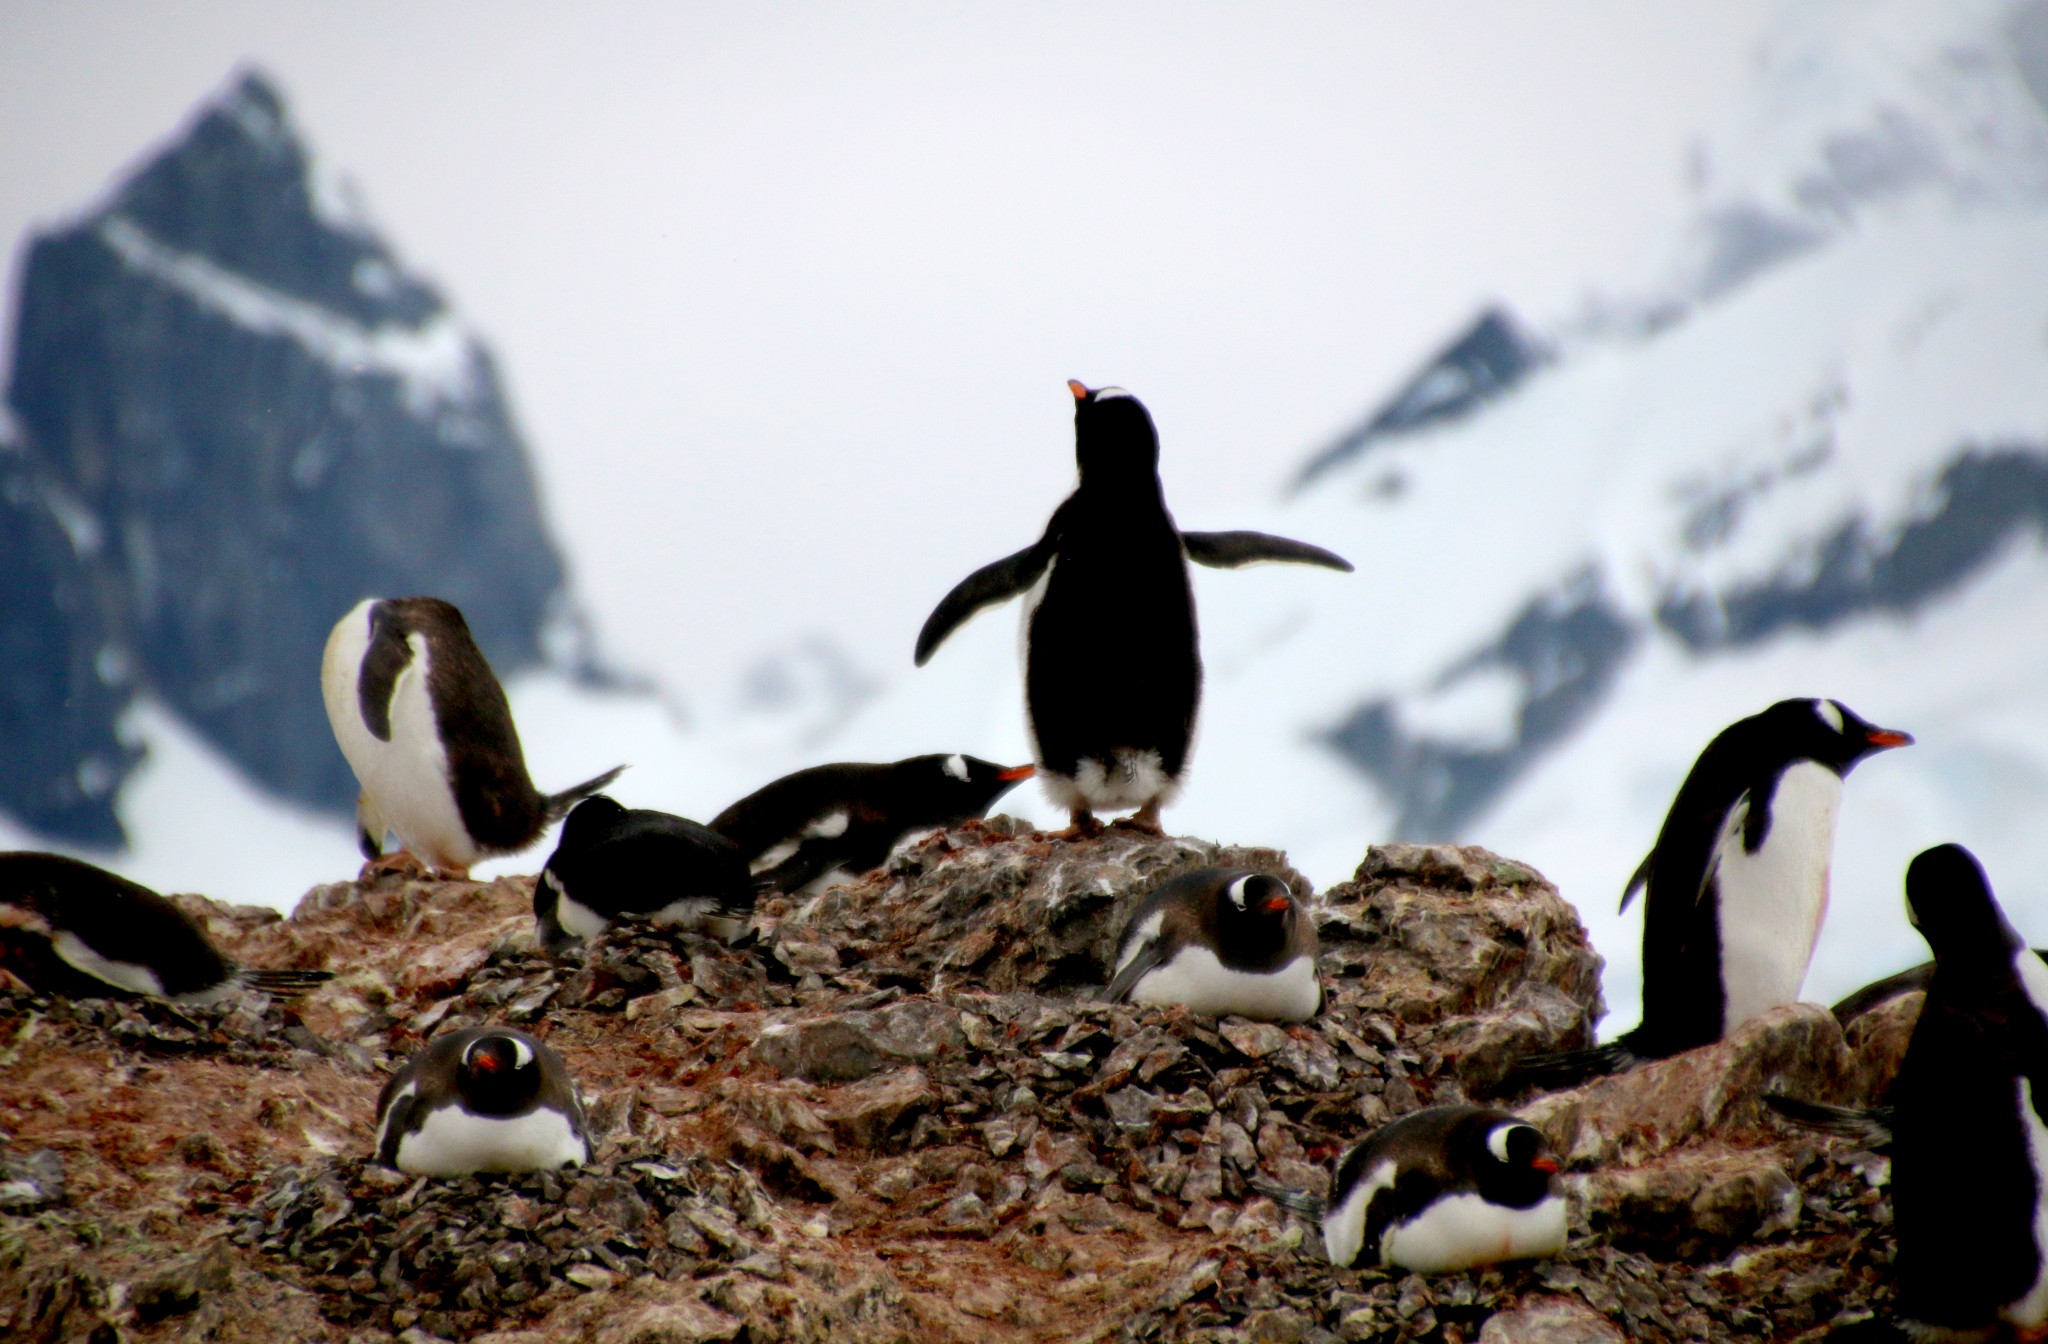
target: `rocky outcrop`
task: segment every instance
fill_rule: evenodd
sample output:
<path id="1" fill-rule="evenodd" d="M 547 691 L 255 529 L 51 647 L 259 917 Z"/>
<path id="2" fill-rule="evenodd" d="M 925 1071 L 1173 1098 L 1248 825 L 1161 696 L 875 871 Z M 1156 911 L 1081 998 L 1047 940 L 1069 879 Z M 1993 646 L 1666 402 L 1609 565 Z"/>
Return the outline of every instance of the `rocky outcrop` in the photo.
<path id="1" fill-rule="evenodd" d="M 328 733 L 317 682 L 320 650 L 332 622 L 363 596 L 428 592 L 456 602 L 501 674 L 541 660 L 543 626 L 564 607 L 564 571 L 541 514 L 532 473 L 488 352 L 459 327 L 440 295 L 320 188 L 275 87 L 254 73 L 238 80 L 86 217 L 32 240 L 25 254 L 8 397 L 18 441 L 0 446 L 0 702 L 0 741 L 12 766 L 0 783 L 0 806 L 52 838 L 107 845 L 121 839 L 113 792 L 138 757 L 114 732 L 133 693 L 153 694 L 267 789 L 302 803 L 343 811 L 355 786 Z"/>
<path id="2" fill-rule="evenodd" d="M 1499 1088 L 1515 1056 L 1585 1043 L 1598 1008 L 1598 965 L 1565 901 L 1534 871 L 1481 850 L 1396 845 L 1370 851 L 1353 880 L 1312 898 L 1325 941 L 1326 1011 L 1296 1028 L 1097 1002 L 1103 960 L 1127 912 L 1162 879 L 1196 865 L 1237 862 L 1303 885 L 1278 853 L 1122 834 L 1066 845 L 999 820 L 934 837 L 863 880 L 805 901 L 764 901 L 758 938 L 744 947 L 623 926 L 559 963 L 534 946 L 530 881 L 343 883 L 313 890 L 290 918 L 181 897 L 244 962 L 330 965 L 338 978 L 293 1006 L 258 1000 L 190 1011 L 159 1004 L 0 998 L 0 1334 L 52 1340 L 87 1337 L 432 1341 L 917 1340 L 1592 1341 L 1794 1336 L 1883 1303 L 1888 1239 L 1880 1165 L 1772 1126 L 1756 1104 L 1759 1087 L 1817 1088 L 1839 1101 L 1860 1074 L 1840 1028 L 1820 1010 L 1775 1013 L 1722 1045 L 1528 1106 L 1572 1159 L 1575 1238 L 1560 1259 L 1431 1278 L 1324 1264 L 1318 1233 L 1268 1192 L 1322 1193 L 1333 1157 L 1386 1117 Z M 373 1100 L 385 1073 L 432 1033 L 491 1019 L 526 1023 L 562 1052 L 582 1082 L 597 1148 L 586 1169 L 526 1177 L 417 1181 L 367 1162 Z"/>

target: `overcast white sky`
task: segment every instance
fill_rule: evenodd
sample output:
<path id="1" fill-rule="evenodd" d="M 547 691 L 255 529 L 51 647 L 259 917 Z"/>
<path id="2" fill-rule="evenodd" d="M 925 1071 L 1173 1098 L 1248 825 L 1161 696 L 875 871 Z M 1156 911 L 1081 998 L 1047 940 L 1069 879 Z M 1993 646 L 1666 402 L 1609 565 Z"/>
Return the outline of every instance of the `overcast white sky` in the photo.
<path id="1" fill-rule="evenodd" d="M 1162 424 L 1168 497 L 1185 526 L 1224 527 L 1493 296 L 1545 320 L 1643 269 L 1682 206 L 1688 137 L 1733 90 L 1767 11 L 1765 0 L 1655 3 L 799 5 L 110 3 L 0 5 L 0 235 L 13 241 L 84 206 L 244 61 L 271 72 L 327 169 L 345 176 L 406 262 L 435 279 L 497 352 L 541 471 L 554 528 L 613 652 L 703 705 L 762 652 L 823 631 L 872 668 L 905 668 L 921 618 L 958 576 L 1032 539 L 1071 480 L 1069 377 L 1132 388 Z"/>

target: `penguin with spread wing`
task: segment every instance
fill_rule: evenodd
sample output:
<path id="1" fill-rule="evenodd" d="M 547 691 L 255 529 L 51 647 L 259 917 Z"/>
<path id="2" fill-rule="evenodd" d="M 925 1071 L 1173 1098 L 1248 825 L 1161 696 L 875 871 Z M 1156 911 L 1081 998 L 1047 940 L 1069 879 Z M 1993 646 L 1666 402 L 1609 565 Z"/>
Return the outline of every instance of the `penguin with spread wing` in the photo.
<path id="1" fill-rule="evenodd" d="M 1078 486 L 1058 508 L 1037 543 L 971 574 L 946 595 L 927 620 L 916 643 L 916 663 L 921 667 L 952 632 L 985 606 L 1022 595 L 1026 715 L 1039 775 L 1051 798 L 1070 812 L 1069 838 L 1096 831 L 1095 811 L 1137 810 L 1123 825 L 1157 835 L 1160 808 L 1176 794 L 1188 760 L 1201 692 L 1201 662 L 1188 562 L 1229 569 L 1261 561 L 1305 563 L 1349 572 L 1351 564 L 1321 547 L 1255 532 L 1182 532 L 1167 509 L 1158 472 L 1159 439 L 1147 408 L 1126 390 L 1069 382 L 1075 403 Z"/>

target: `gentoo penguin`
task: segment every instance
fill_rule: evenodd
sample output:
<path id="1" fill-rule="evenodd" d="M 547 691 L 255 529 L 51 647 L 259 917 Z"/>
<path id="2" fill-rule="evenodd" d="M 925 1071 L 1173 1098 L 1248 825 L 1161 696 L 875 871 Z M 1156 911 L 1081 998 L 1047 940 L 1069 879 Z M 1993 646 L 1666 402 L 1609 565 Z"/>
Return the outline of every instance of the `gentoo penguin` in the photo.
<path id="1" fill-rule="evenodd" d="M 1796 1001 L 1827 908 L 1829 867 L 1844 777 L 1866 755 L 1913 742 L 1907 733 L 1872 726 L 1837 700 L 1788 699 L 1724 729 L 1706 746 L 1681 787 L 1651 851 L 1630 879 L 1621 902 L 1625 910 L 1638 890 L 1647 890 L 1642 951 L 1642 1024 L 1606 1046 L 1526 1060 L 1520 1074 L 1539 1085 L 1557 1086 L 1712 1042 L 1757 1014 Z"/>
<path id="2" fill-rule="evenodd" d="M 981 817 L 998 798 L 1035 772 L 1033 766 L 1008 767 L 959 753 L 922 755 L 887 764 L 837 763 L 807 768 L 775 780 L 720 812 L 709 826 L 736 844 L 763 885 L 792 893 L 834 873 L 857 874 L 879 866 L 905 837 Z"/>
<path id="3" fill-rule="evenodd" d="M 1502 1261 L 1555 1255 L 1567 1240 L 1567 1206 L 1558 1177 L 1559 1165 L 1540 1130 L 1505 1111 L 1447 1104 L 1415 1112 L 1388 1123 L 1348 1151 L 1338 1162 L 1323 1223 L 1325 1248 L 1332 1265 L 1389 1264 L 1422 1273 L 1449 1272 Z"/>
<path id="4" fill-rule="evenodd" d="M 1941 845 L 1917 855 L 1906 873 L 1907 912 L 1933 950 L 1936 967 L 1892 1092 L 1892 1186 L 1899 1314 L 1907 1320 L 1945 1331 L 1990 1330 L 2003 1321 L 2024 1338 L 2037 1339 L 2048 1322 L 2048 969 L 2007 922 L 1978 863 L 1962 846 Z M 1929 1338 L 1933 1331 L 1908 1329 L 1910 1338 Z"/>
<path id="5" fill-rule="evenodd" d="M 1158 436 L 1146 408 L 1127 390 L 1068 383 L 1075 400 L 1077 487 L 1058 508 L 1037 543 L 970 574 L 938 603 L 919 634 L 914 661 L 921 667 L 950 633 L 983 607 L 1024 594 L 1022 629 L 1027 722 L 1041 779 L 1050 797 L 1071 812 L 1070 837 L 1094 832 L 1093 810 L 1138 809 L 1129 826 L 1158 834 L 1160 809 L 1177 791 L 1191 745 L 1202 685 L 1197 629 L 1187 561 L 1228 569 L 1260 561 L 1298 562 L 1349 571 L 1351 564 L 1320 547 L 1254 532 L 1180 532 L 1167 509 L 1158 473 Z"/>
<path id="6" fill-rule="evenodd" d="M 1318 942 L 1314 924 L 1283 882 L 1272 875 L 1231 868 L 1205 868 L 1186 873 L 1161 885 L 1134 910 L 1120 940 L 1114 977 L 1104 994 L 1106 1001 L 1181 1006 L 1202 1015 L 1236 1015 L 1265 1020 L 1305 1021 L 1320 1009 L 1322 994 L 1316 968 Z"/>
<path id="7" fill-rule="evenodd" d="M 195 921 L 159 893 L 90 864 L 47 852 L 0 853 L 0 942 L 15 955 L 1 958 L 35 989 L 71 997 L 98 997 L 110 993 L 159 997 L 186 1003 L 208 1003 L 244 987 L 282 996 L 299 994 L 332 977 L 325 970 L 261 970 L 243 967 L 221 955 Z"/>
<path id="8" fill-rule="evenodd" d="M 433 597 L 363 600 L 333 627 L 323 656 L 322 685 L 326 708 L 337 742 L 359 780 L 358 837 L 364 856 L 378 866 L 399 866 L 403 853 L 444 874 L 460 878 L 480 859 L 526 849 L 577 801 L 611 783 L 623 766 L 557 794 L 541 795 L 530 779 L 505 694 L 455 605 Z M 386 829 L 399 836 L 402 853 L 380 860 Z"/>
<path id="9" fill-rule="evenodd" d="M 744 930 L 753 908 L 756 888 L 735 844 L 699 823 L 658 811 L 626 808 L 601 793 L 579 802 L 563 823 L 559 842 L 535 884 L 534 907 L 540 938 L 549 951 L 559 953 L 580 940 L 591 938 L 620 916 L 638 915 L 731 939 Z"/>
<path id="10" fill-rule="evenodd" d="M 575 1086 L 558 1054 L 540 1040 L 509 1026 L 481 1026 L 442 1034 L 414 1054 L 385 1084 L 378 1101 L 376 1160 L 413 1174 L 442 1177 L 473 1173 L 547 1170 L 584 1164 L 588 1156 L 587 1124 Z"/>

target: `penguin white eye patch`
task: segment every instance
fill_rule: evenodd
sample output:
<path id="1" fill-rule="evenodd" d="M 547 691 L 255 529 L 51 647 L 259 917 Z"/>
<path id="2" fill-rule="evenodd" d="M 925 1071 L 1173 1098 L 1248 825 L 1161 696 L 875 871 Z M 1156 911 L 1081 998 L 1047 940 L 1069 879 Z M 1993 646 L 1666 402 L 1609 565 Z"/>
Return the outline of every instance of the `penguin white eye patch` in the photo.
<path id="1" fill-rule="evenodd" d="M 1120 387 L 1111 386 L 1094 390 L 1092 398 L 1096 403 L 1116 399 L 1132 399 L 1132 394 Z"/>
<path id="2" fill-rule="evenodd" d="M 954 754 L 946 758 L 943 767 L 944 773 L 964 783 L 969 777 L 969 771 L 963 756 L 959 754 Z"/>
<path id="3" fill-rule="evenodd" d="M 1839 734 L 1845 731 L 1845 722 L 1840 708 L 1833 700 L 1821 700 L 1816 702 L 1816 711 L 1819 718 L 1833 731 Z"/>
<path id="4" fill-rule="evenodd" d="M 1506 1124 L 1496 1127 L 1488 1136 L 1488 1150 L 1501 1163 L 1506 1164 L 1511 1161 L 1509 1150 L 1510 1137 L 1518 1131 L 1528 1130 L 1533 1134 L 1537 1132 L 1531 1126 L 1523 1124 Z"/>

